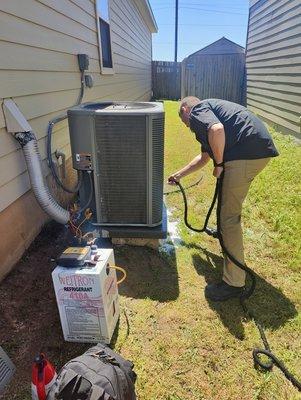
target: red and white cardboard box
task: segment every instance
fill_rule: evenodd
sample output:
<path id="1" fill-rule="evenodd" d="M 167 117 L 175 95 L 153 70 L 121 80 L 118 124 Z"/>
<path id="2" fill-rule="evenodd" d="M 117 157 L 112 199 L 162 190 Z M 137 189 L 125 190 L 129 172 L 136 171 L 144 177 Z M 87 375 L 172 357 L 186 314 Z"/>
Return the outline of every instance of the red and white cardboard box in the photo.
<path id="1" fill-rule="evenodd" d="M 115 265 L 113 249 L 98 249 L 98 253 L 99 258 L 95 266 L 89 266 L 73 268 L 68 267 L 57 266 L 53 272 L 52 276 L 59 313 L 64 337 L 65 341 L 94 343 L 101 342 L 109 344 L 118 320 L 120 311 L 119 304 L 116 271 L 109 267 Z"/>

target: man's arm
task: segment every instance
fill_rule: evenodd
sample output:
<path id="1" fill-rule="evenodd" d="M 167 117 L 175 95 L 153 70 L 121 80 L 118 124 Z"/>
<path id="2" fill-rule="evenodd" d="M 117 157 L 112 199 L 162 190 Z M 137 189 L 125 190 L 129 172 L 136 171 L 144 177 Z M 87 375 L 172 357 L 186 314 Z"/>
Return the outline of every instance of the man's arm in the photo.
<path id="1" fill-rule="evenodd" d="M 200 169 L 205 166 L 208 162 L 210 158 L 209 154 L 205 152 L 203 152 L 197 156 L 189 163 L 180 170 L 173 174 L 168 178 L 169 183 L 172 183 L 172 179 L 178 181 L 182 178 Z"/>
<path id="2" fill-rule="evenodd" d="M 208 139 L 214 158 L 215 164 L 219 164 L 223 162 L 223 158 L 225 145 L 225 133 L 223 124 L 219 123 L 217 123 L 212 125 L 208 132 Z M 214 176 L 218 178 L 221 174 L 223 170 L 223 167 L 215 167 L 213 174 Z"/>

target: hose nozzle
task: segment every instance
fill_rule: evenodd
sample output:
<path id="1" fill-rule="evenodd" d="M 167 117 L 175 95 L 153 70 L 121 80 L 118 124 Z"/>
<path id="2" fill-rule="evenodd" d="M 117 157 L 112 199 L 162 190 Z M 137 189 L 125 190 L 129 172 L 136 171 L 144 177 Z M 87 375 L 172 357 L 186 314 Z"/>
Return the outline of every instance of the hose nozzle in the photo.
<path id="1" fill-rule="evenodd" d="M 214 238 L 218 238 L 218 233 L 217 229 L 211 228 L 206 227 L 205 230 L 205 231 L 208 235 L 213 237 Z"/>

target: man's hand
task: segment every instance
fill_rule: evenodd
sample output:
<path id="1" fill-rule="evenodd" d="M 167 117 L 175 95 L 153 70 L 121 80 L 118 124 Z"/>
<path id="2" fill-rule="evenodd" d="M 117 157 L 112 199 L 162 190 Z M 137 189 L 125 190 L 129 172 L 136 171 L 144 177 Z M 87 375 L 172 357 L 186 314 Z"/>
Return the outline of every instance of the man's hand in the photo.
<path id="1" fill-rule="evenodd" d="M 168 180 L 168 184 L 173 185 L 175 185 L 177 181 L 178 182 L 179 182 L 181 178 L 181 175 L 179 173 L 175 173 L 173 174 L 170 176 L 169 176 Z"/>
<path id="2" fill-rule="evenodd" d="M 223 171 L 223 167 L 215 167 L 213 171 L 213 176 L 217 178 L 219 178 L 221 175 Z"/>

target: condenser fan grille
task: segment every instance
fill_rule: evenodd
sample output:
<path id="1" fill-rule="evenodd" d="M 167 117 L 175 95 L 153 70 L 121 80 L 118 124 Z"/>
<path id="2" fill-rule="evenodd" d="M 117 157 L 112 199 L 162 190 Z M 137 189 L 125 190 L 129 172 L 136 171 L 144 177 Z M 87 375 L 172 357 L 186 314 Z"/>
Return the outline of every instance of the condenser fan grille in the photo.
<path id="1" fill-rule="evenodd" d="M 145 116 L 133 116 L 103 115 L 95 117 L 95 137 L 97 164 L 97 172 L 98 186 L 100 189 L 100 195 L 98 201 L 98 205 L 103 223 L 130 224 L 145 224 L 147 221 L 147 204 L 146 200 L 147 194 L 147 189 L 146 175 L 147 171 L 146 160 L 146 120 Z"/>

